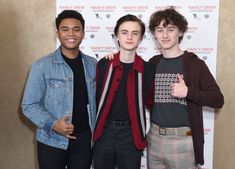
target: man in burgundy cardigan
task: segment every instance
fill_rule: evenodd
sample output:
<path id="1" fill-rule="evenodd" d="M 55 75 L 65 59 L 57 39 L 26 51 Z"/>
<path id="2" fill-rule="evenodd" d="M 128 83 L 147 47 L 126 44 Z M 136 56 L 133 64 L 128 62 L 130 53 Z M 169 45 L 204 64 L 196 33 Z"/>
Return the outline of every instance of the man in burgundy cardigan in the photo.
<path id="1" fill-rule="evenodd" d="M 146 147 L 146 137 L 145 106 L 152 102 L 148 98 L 148 96 L 153 93 L 154 71 L 154 66 L 151 64 L 144 61 L 141 57 L 136 54 L 136 50 L 139 44 L 142 40 L 145 32 L 145 27 L 143 22 L 134 15 L 125 15 L 118 20 L 114 30 L 118 43 L 120 47 L 120 51 L 115 55 L 113 60 L 102 59 L 98 62 L 97 69 L 97 88 L 96 92 L 97 100 L 97 121 L 93 135 L 94 147 L 94 169 L 115 169 L 116 165 L 120 169 L 139 169 L 140 167 L 142 150 Z"/>
<path id="2" fill-rule="evenodd" d="M 170 169 L 190 169 L 201 168 L 199 167 L 204 164 L 203 152 L 204 140 L 202 106 L 208 106 L 214 108 L 221 108 L 224 103 L 224 99 L 219 87 L 216 82 L 205 63 L 193 53 L 186 51 L 182 51 L 179 46 L 180 41 L 182 40 L 183 36 L 187 29 L 188 24 L 185 18 L 179 13 L 171 8 L 153 13 L 150 19 L 149 28 L 160 47 L 162 54 L 152 57 L 149 61 L 156 66 L 155 73 L 155 78 L 154 101 L 153 108 L 151 112 L 151 126 L 148 135 L 148 165 L 149 169 L 155 169 L 159 168 Z"/>

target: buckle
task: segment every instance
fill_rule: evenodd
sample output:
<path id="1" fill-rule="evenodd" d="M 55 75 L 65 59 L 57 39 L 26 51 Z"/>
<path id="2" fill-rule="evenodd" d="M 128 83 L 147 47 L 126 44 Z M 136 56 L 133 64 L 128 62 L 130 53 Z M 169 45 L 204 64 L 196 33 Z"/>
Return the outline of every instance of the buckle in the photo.
<path id="1" fill-rule="evenodd" d="M 166 129 L 161 127 L 159 127 L 159 134 L 162 135 L 166 135 L 167 133 L 166 134 Z"/>
<path id="2" fill-rule="evenodd" d="M 121 121 L 112 121 L 113 126 L 119 126 L 123 124 Z"/>
<path id="3" fill-rule="evenodd" d="M 190 130 L 186 132 L 187 137 L 188 136 L 192 136 L 192 131 Z"/>

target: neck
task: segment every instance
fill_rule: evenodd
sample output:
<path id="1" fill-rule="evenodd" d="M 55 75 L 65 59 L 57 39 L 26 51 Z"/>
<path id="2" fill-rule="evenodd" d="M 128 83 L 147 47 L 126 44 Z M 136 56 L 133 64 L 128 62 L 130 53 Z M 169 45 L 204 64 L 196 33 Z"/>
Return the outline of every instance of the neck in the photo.
<path id="1" fill-rule="evenodd" d="M 184 52 L 179 48 L 172 50 L 171 49 L 167 50 L 162 50 L 162 53 L 165 58 L 174 58 L 179 56 L 183 54 Z"/>
<path id="2" fill-rule="evenodd" d="M 70 59 L 74 59 L 77 58 L 77 57 L 79 53 L 79 49 L 69 50 L 62 47 L 61 46 L 61 50 L 63 54 L 63 55 Z"/>
<path id="3" fill-rule="evenodd" d="M 136 52 L 134 51 L 125 51 L 127 50 L 123 51 L 125 50 L 120 50 L 120 61 L 124 63 L 133 63 L 135 59 L 135 56 Z"/>

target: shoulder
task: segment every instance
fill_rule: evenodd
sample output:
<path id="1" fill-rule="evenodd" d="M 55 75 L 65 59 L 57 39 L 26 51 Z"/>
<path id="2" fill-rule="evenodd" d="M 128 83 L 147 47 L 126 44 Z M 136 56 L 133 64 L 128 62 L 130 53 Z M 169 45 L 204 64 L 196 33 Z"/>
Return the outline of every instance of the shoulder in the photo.
<path id="1" fill-rule="evenodd" d="M 153 64 L 157 63 L 160 59 L 162 56 L 162 54 L 158 54 L 160 55 L 156 55 L 149 59 L 149 62 Z"/>
<path id="2" fill-rule="evenodd" d="M 153 63 L 148 62 L 144 61 L 144 75 L 145 77 L 149 77 L 151 80 L 154 76 L 155 72 L 155 67 Z"/>
<path id="3" fill-rule="evenodd" d="M 81 52 L 82 58 L 83 56 L 84 61 L 87 61 L 93 64 L 97 64 L 97 60 L 93 57 L 88 55 Z"/>
<path id="4" fill-rule="evenodd" d="M 185 53 L 183 57 L 183 63 L 186 68 L 186 70 L 191 69 L 196 71 L 196 70 L 200 71 L 205 68 L 205 69 L 209 69 L 208 68 L 204 60 L 200 59 L 195 53 L 191 52 L 185 51 Z"/>
<path id="5" fill-rule="evenodd" d="M 109 63 L 111 61 L 109 59 L 103 58 L 99 60 L 97 64 L 97 67 L 100 69 L 105 69 Z"/>
<path id="6" fill-rule="evenodd" d="M 33 66 L 38 67 L 36 66 L 41 66 L 49 64 L 51 64 L 53 59 L 55 56 L 55 52 L 51 52 L 53 53 L 50 53 L 36 60 L 32 65 Z"/>
<path id="7" fill-rule="evenodd" d="M 194 63 L 197 62 L 205 62 L 199 58 L 195 53 L 186 51 L 185 52 L 183 57 L 185 61 Z"/>
<path id="8" fill-rule="evenodd" d="M 153 69 L 154 68 L 154 64 L 153 63 L 144 61 L 145 70 L 146 69 Z"/>

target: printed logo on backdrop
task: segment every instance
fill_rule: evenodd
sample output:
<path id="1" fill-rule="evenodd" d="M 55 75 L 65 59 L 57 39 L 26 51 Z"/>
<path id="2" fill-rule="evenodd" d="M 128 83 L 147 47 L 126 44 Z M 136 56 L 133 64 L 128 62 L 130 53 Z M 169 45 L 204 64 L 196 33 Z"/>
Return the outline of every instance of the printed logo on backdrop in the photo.
<path id="1" fill-rule="evenodd" d="M 148 51 L 148 47 L 146 46 L 140 46 L 139 48 L 138 46 L 137 53 L 141 55 L 142 54 L 147 52 Z"/>
<path id="2" fill-rule="evenodd" d="M 96 36 L 96 35 L 101 29 L 101 27 L 97 25 L 87 25 L 89 26 L 85 26 L 85 36 L 84 40 L 94 40 Z"/>
<path id="3" fill-rule="evenodd" d="M 143 15 L 148 11 L 149 7 L 149 6 L 142 5 L 138 6 L 132 5 L 125 5 L 121 7 L 122 11 L 122 12 L 127 13 L 133 14 L 137 16 L 138 18 L 143 19 Z"/>
<path id="4" fill-rule="evenodd" d="M 110 33 L 114 33 L 114 26 L 106 26 L 106 30 Z"/>
<path id="5" fill-rule="evenodd" d="M 206 20 L 210 18 L 211 17 L 211 13 L 215 11 L 216 10 L 216 6 L 214 5 L 206 5 L 202 6 L 198 5 L 196 6 L 188 6 L 188 8 L 192 14 L 194 20 L 199 20 L 204 19 Z"/>
<path id="6" fill-rule="evenodd" d="M 117 6 L 111 6 L 97 5 L 93 5 L 95 6 L 90 6 L 91 11 L 93 12 L 97 20 L 98 19 L 102 20 L 105 19 L 111 19 L 112 15 L 110 14 L 113 13 L 117 10 Z"/>
<path id="7" fill-rule="evenodd" d="M 110 33 L 110 36 L 112 40 L 116 43 L 117 43 L 117 42 L 114 32 L 114 26 L 106 26 L 105 28 L 108 33 Z"/>
<path id="8" fill-rule="evenodd" d="M 90 46 L 90 51 L 91 49 L 92 53 L 95 53 L 96 58 L 99 59 L 103 57 L 104 57 L 105 54 L 108 54 L 113 53 L 118 50 L 116 47 L 112 46 Z"/>
<path id="9" fill-rule="evenodd" d="M 161 53 L 160 48 L 158 47 L 154 47 L 153 50 L 155 51 L 156 55 L 162 54 Z"/>
<path id="10" fill-rule="evenodd" d="M 59 6 L 59 11 L 68 10 L 75 10 L 82 13 L 84 11 L 85 7 L 86 6 Z"/>
<path id="11" fill-rule="evenodd" d="M 126 13 L 143 13 L 147 12 L 147 11 L 149 8 L 149 6 L 138 6 L 128 5 L 124 5 L 126 6 L 122 6 L 122 10 Z M 141 19 L 143 15 L 139 14 L 141 15 L 138 15 Z"/>
<path id="12" fill-rule="evenodd" d="M 211 54 L 212 56 L 212 52 L 213 53 L 215 49 L 213 48 L 187 48 L 187 50 L 194 53 L 200 57 L 202 59 L 206 61 Z"/>
<path id="13" fill-rule="evenodd" d="M 184 38 L 188 39 L 186 40 L 191 40 L 193 34 L 197 33 L 198 29 L 198 27 L 196 26 L 189 26 L 187 32 L 185 33 Z"/>
<path id="14" fill-rule="evenodd" d="M 162 5 L 164 6 L 158 5 L 160 6 L 155 6 L 155 10 L 157 11 L 162 10 L 169 8 L 173 8 L 177 11 L 178 11 L 179 13 L 182 8 L 182 6 L 173 5 L 175 6 L 167 5 Z"/>

